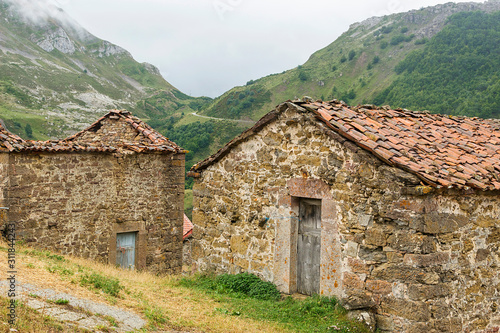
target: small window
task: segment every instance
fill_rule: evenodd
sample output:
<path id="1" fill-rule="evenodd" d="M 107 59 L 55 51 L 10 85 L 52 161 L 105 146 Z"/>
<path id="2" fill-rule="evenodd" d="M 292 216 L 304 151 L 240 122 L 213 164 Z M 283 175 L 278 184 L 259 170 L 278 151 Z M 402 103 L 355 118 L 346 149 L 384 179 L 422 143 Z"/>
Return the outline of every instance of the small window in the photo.
<path id="1" fill-rule="evenodd" d="M 135 269 L 135 259 L 136 255 L 135 251 L 136 245 L 136 238 L 137 232 L 128 232 L 126 233 L 118 233 L 117 236 L 117 245 L 116 243 L 117 248 L 116 265 L 128 269 Z"/>

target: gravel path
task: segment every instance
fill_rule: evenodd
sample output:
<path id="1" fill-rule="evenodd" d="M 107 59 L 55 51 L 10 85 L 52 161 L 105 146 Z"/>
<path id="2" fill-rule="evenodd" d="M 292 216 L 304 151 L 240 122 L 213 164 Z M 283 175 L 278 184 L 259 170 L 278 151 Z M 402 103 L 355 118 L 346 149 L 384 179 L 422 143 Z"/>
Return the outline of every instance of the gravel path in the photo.
<path id="1" fill-rule="evenodd" d="M 139 330 L 147 323 L 135 313 L 111 306 L 89 300 L 78 298 L 66 293 L 61 293 L 51 289 L 42 289 L 28 283 L 15 285 L 21 300 L 28 306 L 42 313 L 50 316 L 62 321 L 71 326 L 76 326 L 94 331 L 100 327 L 106 327 L 117 332 L 129 332 Z M 53 302 L 59 300 L 68 300 L 67 305 L 58 305 Z M 7 289 L 7 285 L 8 281 L 0 281 L 0 289 Z M 112 322 L 106 318 L 113 319 L 117 326 L 113 326 Z"/>
<path id="2" fill-rule="evenodd" d="M 209 119 L 217 120 L 232 121 L 244 124 L 255 124 L 256 122 L 257 121 L 249 120 L 233 119 L 223 118 L 219 118 L 207 116 L 199 115 L 195 112 L 192 112 L 191 114 L 198 117 Z"/>

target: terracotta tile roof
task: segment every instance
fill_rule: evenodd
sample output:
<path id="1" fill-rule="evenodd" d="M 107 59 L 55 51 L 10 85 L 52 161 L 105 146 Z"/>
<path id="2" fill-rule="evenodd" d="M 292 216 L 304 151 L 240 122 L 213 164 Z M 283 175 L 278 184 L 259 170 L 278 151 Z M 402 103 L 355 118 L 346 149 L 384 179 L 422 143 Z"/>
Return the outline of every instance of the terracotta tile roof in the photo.
<path id="1" fill-rule="evenodd" d="M 1 125 L 0 126 L 0 151 L 13 151 L 13 150 L 22 148 L 25 143 L 25 140 L 14 134 L 13 134 Z"/>
<path id="2" fill-rule="evenodd" d="M 414 174 L 431 186 L 439 187 L 474 188 L 484 190 L 500 190 L 500 120 L 449 116 L 404 110 L 400 109 L 378 108 L 372 105 L 350 107 L 336 100 L 328 102 L 292 102 L 315 114 L 316 118 L 322 121 L 333 131 L 375 155 L 387 164 L 398 167 Z M 196 174 L 219 158 L 200 162 L 191 169 L 191 176 Z M 254 133 L 256 129 L 252 128 L 246 132 Z M 226 154 L 220 150 L 216 155 Z M 230 149 L 230 142 L 224 149 Z"/>
<path id="3" fill-rule="evenodd" d="M 19 139 L 16 145 L 11 137 L 8 146 L 4 143 L 5 151 L 33 151 L 56 152 L 135 152 L 141 153 L 145 152 L 176 153 L 185 153 L 186 151 L 153 129 L 148 125 L 127 111 L 119 110 L 112 110 L 84 130 L 62 140 L 36 141 L 25 141 L 17 137 Z M 123 130 L 115 130 L 111 122 L 119 122 Z M 108 120 L 112 125 L 108 126 Z"/>
<path id="4" fill-rule="evenodd" d="M 194 226 L 188 217 L 184 214 L 183 227 L 183 240 L 184 240 L 191 236 L 193 232 Z"/>

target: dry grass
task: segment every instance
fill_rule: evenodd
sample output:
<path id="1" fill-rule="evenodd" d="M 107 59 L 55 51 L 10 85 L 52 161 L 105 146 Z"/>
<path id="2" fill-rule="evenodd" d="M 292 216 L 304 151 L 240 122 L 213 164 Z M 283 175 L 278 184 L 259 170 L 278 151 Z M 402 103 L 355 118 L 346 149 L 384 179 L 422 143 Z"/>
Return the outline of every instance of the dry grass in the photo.
<path id="1" fill-rule="evenodd" d="M 180 277 L 170 276 L 156 276 L 149 273 L 124 270 L 92 261 L 68 256 L 64 256 L 64 262 L 48 258 L 42 255 L 30 255 L 22 253 L 32 249 L 17 245 L 17 279 L 19 283 L 30 283 L 42 288 L 49 288 L 83 298 L 130 310 L 140 314 L 143 318 L 148 319 L 149 325 L 146 331 L 154 331 L 158 329 L 174 329 L 196 332 L 288 332 L 284 328 L 272 323 L 257 321 L 246 318 L 225 315 L 216 310 L 220 305 L 202 292 L 177 286 L 173 283 Z M 110 278 L 116 278 L 124 288 L 117 297 L 110 296 L 98 290 L 93 290 L 79 284 L 79 279 L 85 272 L 95 272 Z M 0 271 L 7 272 L 7 256 L 5 243 L 0 242 L 0 246 L 5 249 L 1 251 L 0 264 Z M 152 319 L 145 314 L 159 313 L 159 320 Z M 63 268 L 73 272 L 64 274 L 57 268 Z M 166 323 L 161 322 L 166 318 Z M 53 273 L 49 272 L 50 267 Z"/>

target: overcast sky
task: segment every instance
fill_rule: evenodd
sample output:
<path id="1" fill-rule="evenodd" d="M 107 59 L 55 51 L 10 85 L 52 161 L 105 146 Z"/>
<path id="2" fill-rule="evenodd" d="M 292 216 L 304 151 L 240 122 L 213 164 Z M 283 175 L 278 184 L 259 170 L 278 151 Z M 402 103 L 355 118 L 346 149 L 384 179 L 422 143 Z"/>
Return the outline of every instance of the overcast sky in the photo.
<path id="1" fill-rule="evenodd" d="M 159 68 L 165 79 L 182 91 L 193 96 L 204 96 L 217 97 L 234 86 L 244 85 L 247 81 L 289 69 L 305 62 L 312 53 L 328 45 L 348 29 L 349 25 L 373 16 L 381 16 L 448 2 L 437 0 L 353 0 L 347 1 L 325 0 L 107 0 L 47 0 L 62 8 L 92 34 L 125 48 L 140 62 L 149 62 Z"/>

